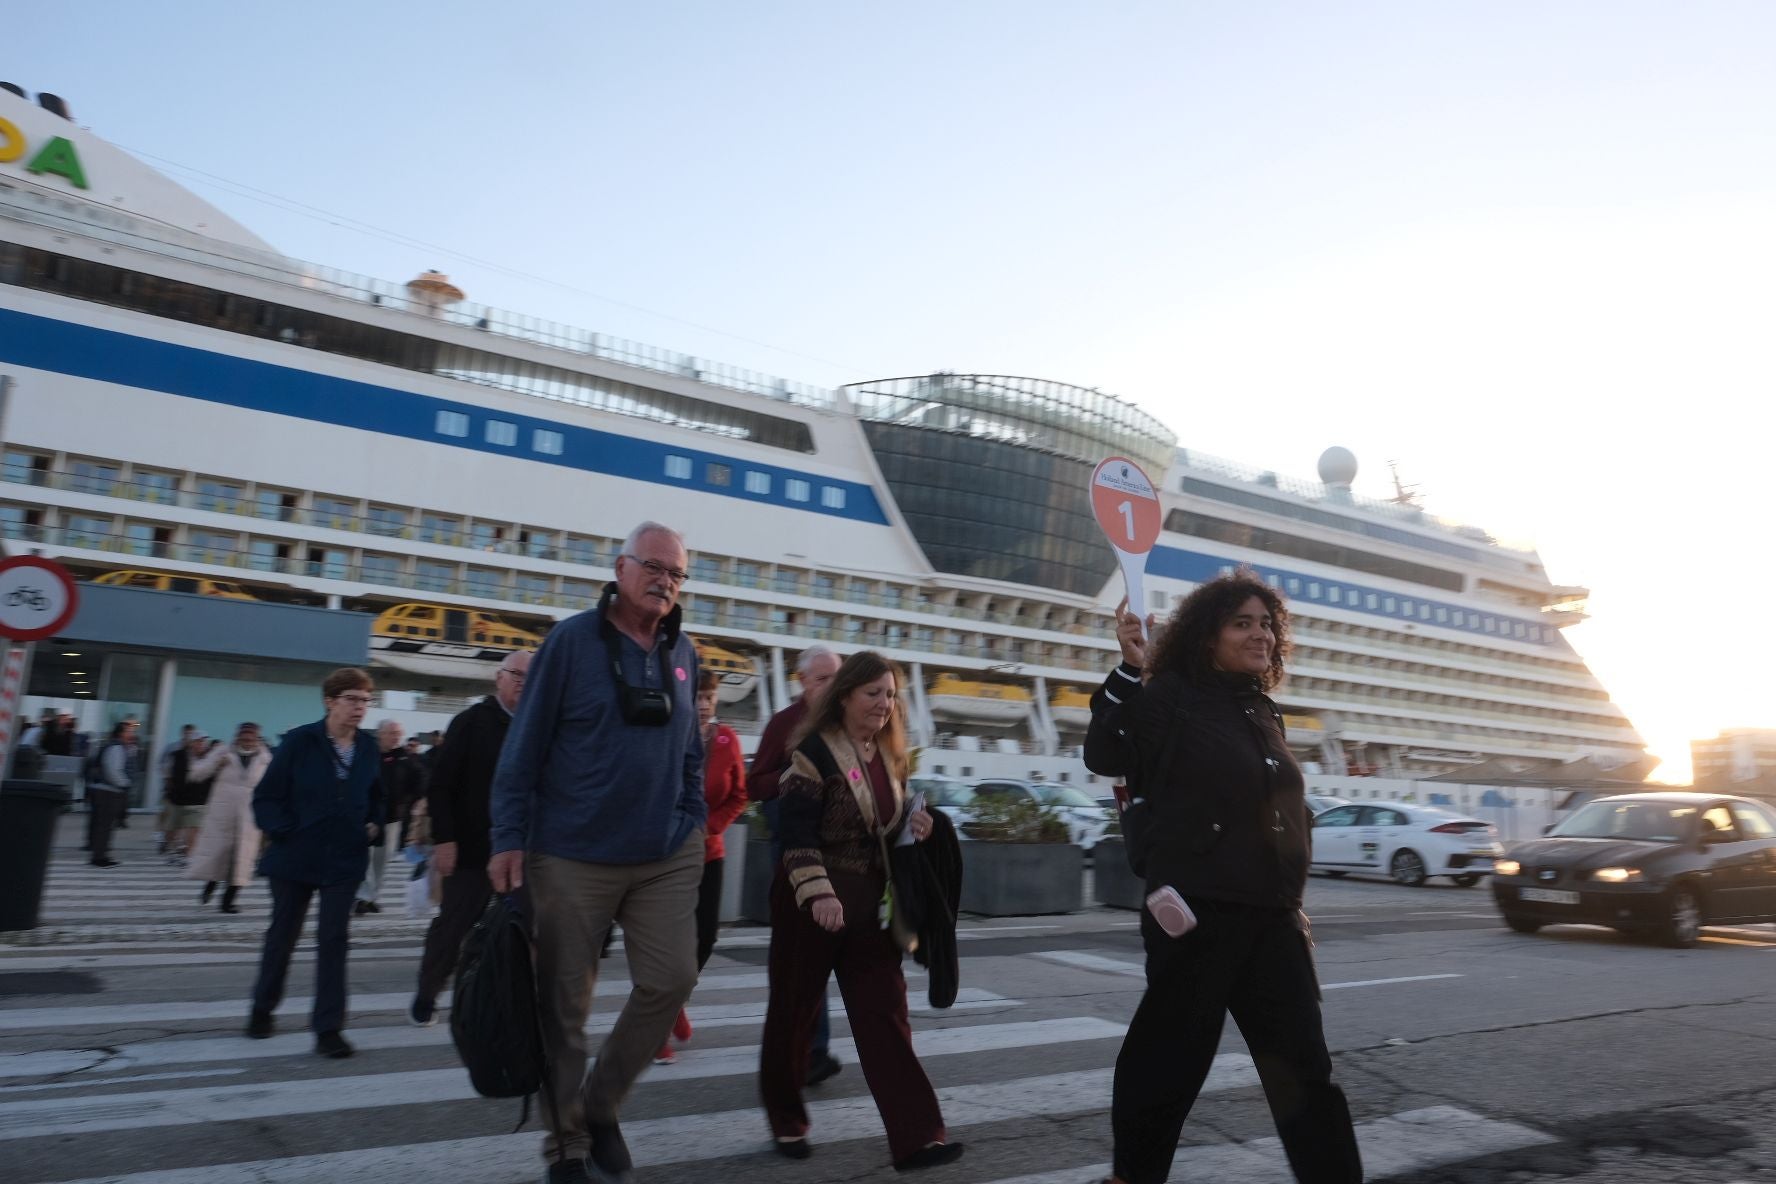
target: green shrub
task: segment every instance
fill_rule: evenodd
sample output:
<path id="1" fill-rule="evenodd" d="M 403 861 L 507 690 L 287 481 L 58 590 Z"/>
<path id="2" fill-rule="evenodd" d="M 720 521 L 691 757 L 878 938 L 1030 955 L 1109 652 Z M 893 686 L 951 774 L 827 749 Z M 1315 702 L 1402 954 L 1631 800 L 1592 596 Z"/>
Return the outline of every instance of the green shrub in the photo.
<path id="1" fill-rule="evenodd" d="M 1046 804 L 1027 799 L 1016 799 L 1000 795 L 977 796 L 969 805 L 974 817 L 960 828 L 970 838 L 982 842 L 1065 844 L 1071 841 L 1069 829 L 1053 808 Z"/>

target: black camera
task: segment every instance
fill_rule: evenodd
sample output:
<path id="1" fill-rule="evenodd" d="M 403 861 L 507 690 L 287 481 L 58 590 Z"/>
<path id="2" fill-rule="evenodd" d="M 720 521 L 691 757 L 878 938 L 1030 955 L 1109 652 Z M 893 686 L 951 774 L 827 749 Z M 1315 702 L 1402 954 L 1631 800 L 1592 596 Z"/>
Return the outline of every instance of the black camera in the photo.
<path id="1" fill-rule="evenodd" d="M 671 721 L 674 701 L 670 695 L 658 689 L 632 687 L 619 678 L 617 683 L 619 709 L 625 722 L 632 725 L 656 727 L 664 726 Z"/>

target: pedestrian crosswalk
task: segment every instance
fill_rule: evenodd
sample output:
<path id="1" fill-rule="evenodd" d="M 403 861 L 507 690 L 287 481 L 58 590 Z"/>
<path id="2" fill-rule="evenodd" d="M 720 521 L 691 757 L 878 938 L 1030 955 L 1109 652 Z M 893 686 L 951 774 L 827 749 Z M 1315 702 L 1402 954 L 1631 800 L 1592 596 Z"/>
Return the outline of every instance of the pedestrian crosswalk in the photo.
<path id="1" fill-rule="evenodd" d="M 443 1024 L 421 1029 L 405 1023 L 422 924 L 397 917 L 354 919 L 349 1030 L 358 1055 L 342 1062 L 316 1058 L 304 1026 L 309 999 L 286 999 L 273 1037 L 249 1041 L 239 1034 L 266 910 L 263 899 L 218 932 L 197 916 L 196 887 L 165 866 L 87 874 L 67 855 L 55 867 L 50 901 L 64 918 L 80 914 L 96 876 L 128 893 L 148 933 L 81 941 L 76 922 L 61 921 L 64 944 L 0 949 L 0 1161 L 5 1179 L 23 1184 L 361 1184 L 408 1178 L 511 1184 L 542 1178 L 538 1130 L 511 1131 L 517 1104 L 475 1097 Z M 1133 947 L 1101 948 L 1076 931 L 1026 951 L 1023 939 L 1049 931 L 1036 923 L 1007 934 L 1018 951 L 998 954 L 986 936 L 964 949 L 964 986 L 956 1007 L 938 1013 L 924 1007 L 923 972 L 907 966 L 917 1051 L 938 1092 L 952 1137 L 973 1144 L 966 1159 L 931 1175 L 935 1184 L 1087 1184 L 1107 1174 L 1113 1066 L 1141 975 Z M 847 1071 L 808 1093 L 815 1158 L 795 1164 L 773 1155 L 757 1097 L 758 1046 L 767 993 L 761 930 L 726 933 L 689 1007 L 696 1030 L 674 1065 L 651 1068 L 625 1106 L 624 1129 L 642 1184 L 893 1179 L 880 1123 L 835 996 L 833 1051 Z M 1269 1125 L 1255 1067 L 1235 1043 L 1216 1060 L 1178 1157 L 1175 1180 L 1288 1181 L 1290 1177 Z M 1370 1112 L 1353 1092 L 1372 1180 L 1548 1142 L 1539 1130 L 1441 1104 Z M 607 1032 L 630 986 L 621 954 L 605 962 L 588 1033 Z M 1376 992 L 1434 989 L 1433 974 L 1327 983 L 1350 998 Z M 82 994 L 5 990 L 9 978 L 58 981 L 81 978 Z M 291 990 L 307 989 L 309 968 L 297 965 Z"/>

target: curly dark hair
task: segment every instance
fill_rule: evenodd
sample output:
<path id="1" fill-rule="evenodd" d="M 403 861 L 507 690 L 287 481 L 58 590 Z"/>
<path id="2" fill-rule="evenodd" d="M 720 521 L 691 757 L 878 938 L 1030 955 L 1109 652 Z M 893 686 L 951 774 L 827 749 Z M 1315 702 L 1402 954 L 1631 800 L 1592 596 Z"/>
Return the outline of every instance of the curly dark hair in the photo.
<path id="1" fill-rule="evenodd" d="M 1275 642 L 1270 665 L 1259 681 L 1265 691 L 1274 690 L 1282 681 L 1290 644 L 1288 611 L 1280 594 L 1248 568 L 1243 568 L 1202 584 L 1184 599 L 1157 632 L 1144 663 L 1148 672 L 1155 675 L 1175 671 L 1190 683 L 1201 685 L 1211 682 L 1214 672 L 1211 655 L 1222 628 L 1251 597 L 1259 597 L 1272 617 Z"/>

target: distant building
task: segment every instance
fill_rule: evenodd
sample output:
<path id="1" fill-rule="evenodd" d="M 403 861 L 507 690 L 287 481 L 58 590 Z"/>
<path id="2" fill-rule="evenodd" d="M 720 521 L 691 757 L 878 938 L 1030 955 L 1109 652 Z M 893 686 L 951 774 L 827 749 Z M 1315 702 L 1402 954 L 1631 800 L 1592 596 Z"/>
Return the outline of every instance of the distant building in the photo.
<path id="1" fill-rule="evenodd" d="M 1714 739 L 1692 740 L 1691 747 L 1694 781 L 1698 786 L 1713 785 L 1725 789 L 1736 783 L 1776 783 L 1776 729 L 1764 728 L 1725 729 Z"/>

